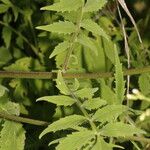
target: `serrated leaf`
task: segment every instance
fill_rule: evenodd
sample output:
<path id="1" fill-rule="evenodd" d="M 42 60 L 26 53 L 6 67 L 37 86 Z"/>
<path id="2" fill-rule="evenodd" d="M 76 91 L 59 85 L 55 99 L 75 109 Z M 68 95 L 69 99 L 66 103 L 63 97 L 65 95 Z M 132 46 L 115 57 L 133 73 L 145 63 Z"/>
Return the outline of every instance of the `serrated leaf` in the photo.
<path id="1" fill-rule="evenodd" d="M 5 13 L 9 8 L 9 6 L 4 4 L 0 4 L 0 14 L 3 13 Z"/>
<path id="2" fill-rule="evenodd" d="M 75 94 L 76 96 L 81 98 L 84 99 L 93 99 L 91 98 L 95 95 L 93 94 L 99 89 L 97 88 L 83 88 L 83 89 L 76 91 Z"/>
<path id="3" fill-rule="evenodd" d="M 84 102 L 82 106 L 89 110 L 92 110 L 97 109 L 107 104 L 108 103 L 104 100 L 99 98 L 92 98 L 94 99 L 87 100 Z"/>
<path id="4" fill-rule="evenodd" d="M 107 0 L 87 0 L 87 1 L 84 8 L 84 12 L 88 12 L 99 11 L 97 10 L 102 9 L 107 2 Z"/>
<path id="5" fill-rule="evenodd" d="M 98 35 L 102 36 L 108 40 L 109 40 L 109 38 L 105 31 L 100 27 L 97 23 L 90 19 L 84 19 L 81 23 L 81 27 L 82 27 L 96 35 Z"/>
<path id="6" fill-rule="evenodd" d="M 76 26 L 71 22 L 67 21 L 63 22 L 64 21 L 61 21 L 48 25 L 35 27 L 38 29 L 43 30 L 50 32 L 62 33 L 66 34 L 70 34 L 76 31 Z"/>
<path id="7" fill-rule="evenodd" d="M 142 130 L 138 128 L 137 128 L 134 126 L 127 124 L 125 124 L 121 122 L 117 122 L 115 123 L 110 123 L 103 127 L 101 131 L 100 132 L 101 135 L 112 137 L 118 137 L 133 136 L 135 134 L 142 134 L 146 133 Z"/>
<path id="8" fill-rule="evenodd" d="M 84 46 L 90 48 L 91 51 L 95 53 L 96 57 L 98 55 L 98 51 L 96 46 L 92 40 L 92 39 L 87 36 L 83 34 L 82 34 L 78 37 L 77 42 L 78 42 Z"/>
<path id="9" fill-rule="evenodd" d="M 94 118 L 92 119 L 100 122 L 104 122 L 108 121 L 109 122 L 117 119 L 117 117 L 128 110 L 126 106 L 120 105 L 108 105 L 102 108 L 97 110 L 95 114 L 94 114 L 92 118 Z"/>
<path id="10" fill-rule="evenodd" d="M 109 41 L 104 38 L 101 40 L 103 41 L 103 45 L 106 56 L 112 63 L 113 64 L 115 64 L 115 55 L 114 48 L 114 44 L 110 39 Z"/>
<path id="11" fill-rule="evenodd" d="M 82 124 L 84 122 L 88 120 L 83 116 L 79 115 L 70 115 L 72 116 L 68 116 L 64 118 L 59 119 L 61 120 L 56 121 L 51 124 L 40 134 L 39 138 L 40 138 L 44 135 L 50 132 L 55 132 L 60 130 L 73 129 L 75 128 L 76 129 L 75 127 Z"/>
<path id="12" fill-rule="evenodd" d="M 5 27 L 3 27 L 2 33 L 2 37 L 6 46 L 6 48 L 9 48 L 11 40 L 12 32 L 10 29 L 11 28 Z"/>
<path id="13" fill-rule="evenodd" d="M 74 99 L 69 97 L 70 96 L 65 96 L 61 95 L 63 96 L 59 95 L 61 96 L 45 96 L 37 99 L 37 101 L 46 101 L 57 105 L 58 106 L 70 106 L 74 104 L 75 102 L 75 100 Z"/>
<path id="14" fill-rule="evenodd" d="M 116 95 L 109 86 L 106 85 L 104 80 L 102 78 L 100 82 L 101 86 L 101 95 L 102 99 L 106 100 L 108 104 L 111 104 L 109 105 L 113 104 L 117 104 Z"/>
<path id="15" fill-rule="evenodd" d="M 65 95 L 69 95 L 70 94 L 67 86 L 62 76 L 62 75 L 61 71 L 58 71 L 57 79 L 56 80 L 56 85 L 57 83 L 56 87 L 60 90 L 61 93 Z"/>
<path id="16" fill-rule="evenodd" d="M 70 47 L 70 43 L 68 41 L 64 41 L 64 42 L 58 44 L 55 48 L 51 54 L 49 58 L 55 57 L 54 56 L 59 54 L 63 52 L 69 48 Z"/>
<path id="17" fill-rule="evenodd" d="M 91 139 L 95 138 L 95 136 L 93 132 L 91 131 L 82 131 L 80 132 L 75 132 L 67 136 L 67 137 L 60 141 L 59 145 L 56 147 L 56 150 L 65 150 L 67 148 L 69 150 L 75 150 L 80 149 L 88 143 Z"/>
<path id="18" fill-rule="evenodd" d="M 41 10 L 50 10 L 59 12 L 70 11 L 68 12 L 72 11 L 75 11 L 79 8 L 83 6 L 84 2 L 83 0 L 59 0 L 61 1 L 53 4 L 53 5 L 42 7 Z"/>
<path id="19" fill-rule="evenodd" d="M 115 89 L 115 91 L 117 99 L 117 103 L 119 104 L 123 104 L 122 103 L 124 99 L 125 88 L 125 84 L 122 68 L 122 64 L 120 62 L 117 50 L 117 48 L 115 48 L 115 86 L 116 84 Z"/>
<path id="20" fill-rule="evenodd" d="M 21 124 L 9 121 L 5 121 L 3 125 L 3 127 L 0 134 L 0 150 L 13 150 L 11 149 L 18 150 L 24 150 L 25 140 L 25 131 L 22 126 Z"/>

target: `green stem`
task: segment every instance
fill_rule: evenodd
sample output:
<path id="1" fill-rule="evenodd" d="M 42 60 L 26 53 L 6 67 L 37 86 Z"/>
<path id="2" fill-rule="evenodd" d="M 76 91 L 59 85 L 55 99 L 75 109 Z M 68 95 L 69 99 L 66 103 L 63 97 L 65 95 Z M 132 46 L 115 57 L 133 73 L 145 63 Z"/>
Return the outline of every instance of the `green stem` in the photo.
<path id="1" fill-rule="evenodd" d="M 6 27 L 7 27 L 17 35 L 23 39 L 24 41 L 25 42 L 29 45 L 36 56 L 39 57 L 38 53 L 38 49 L 32 44 L 28 41 L 28 39 L 19 32 L 13 28 L 8 24 L 1 21 L 0 20 L 0 24 Z"/>
<path id="2" fill-rule="evenodd" d="M 55 79 L 57 77 L 57 73 L 51 72 L 32 72 L 16 71 L 0 71 L 0 78 L 18 78 L 35 79 Z M 114 73 L 112 72 L 99 72 L 95 73 L 63 73 L 63 77 L 67 79 L 73 78 L 84 79 L 89 79 L 106 78 L 113 77 L 114 75 Z M 131 75 L 136 75 L 144 73 L 146 73 L 150 72 L 150 66 L 147 66 L 147 67 L 132 69 L 128 69 L 124 71 L 124 76 Z"/>
<path id="3" fill-rule="evenodd" d="M 42 126 L 48 126 L 50 123 L 43 121 L 36 120 L 22 117 L 8 114 L 6 113 L 0 112 L 0 118 L 3 118 L 4 119 L 13 121 L 18 122 L 25 123 L 33 125 Z"/>
<path id="4" fill-rule="evenodd" d="M 77 20 L 76 28 L 76 32 L 74 33 L 73 34 L 70 42 L 71 44 L 70 43 L 70 48 L 69 48 L 64 61 L 63 68 L 63 69 L 61 70 L 66 71 L 69 63 L 70 58 L 74 50 L 75 42 L 80 32 L 80 25 L 82 20 L 83 14 L 83 7 L 81 7 L 79 16 Z"/>

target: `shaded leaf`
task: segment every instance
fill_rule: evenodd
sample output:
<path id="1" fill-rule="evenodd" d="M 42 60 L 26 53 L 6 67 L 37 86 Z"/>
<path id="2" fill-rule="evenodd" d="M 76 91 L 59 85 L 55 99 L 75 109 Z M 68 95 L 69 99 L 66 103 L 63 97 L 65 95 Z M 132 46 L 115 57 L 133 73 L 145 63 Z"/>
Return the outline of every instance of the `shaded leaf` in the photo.
<path id="1" fill-rule="evenodd" d="M 42 136 L 50 132 L 55 132 L 59 130 L 72 129 L 76 128 L 75 129 L 77 128 L 75 127 L 81 124 L 87 120 L 84 116 L 78 115 L 70 115 L 72 116 L 68 116 L 64 118 L 59 119 L 61 120 L 56 121 L 51 124 L 41 133 L 39 137 L 41 138 Z"/>
<path id="2" fill-rule="evenodd" d="M 109 38 L 105 31 L 96 23 L 92 20 L 90 19 L 84 19 L 81 23 L 81 27 L 85 28 L 87 30 L 92 32 L 93 34 L 102 36 L 106 38 L 106 39 L 110 39 Z"/>
<path id="3" fill-rule="evenodd" d="M 0 4 L 0 14 L 3 13 L 5 13 L 9 8 L 9 6 L 4 4 Z"/>
<path id="4" fill-rule="evenodd" d="M 77 40 L 79 43 L 86 47 L 90 48 L 91 51 L 95 53 L 96 57 L 98 55 L 98 51 L 96 46 L 95 45 L 95 44 L 92 40 L 92 39 L 87 36 L 83 34 L 79 36 Z"/>

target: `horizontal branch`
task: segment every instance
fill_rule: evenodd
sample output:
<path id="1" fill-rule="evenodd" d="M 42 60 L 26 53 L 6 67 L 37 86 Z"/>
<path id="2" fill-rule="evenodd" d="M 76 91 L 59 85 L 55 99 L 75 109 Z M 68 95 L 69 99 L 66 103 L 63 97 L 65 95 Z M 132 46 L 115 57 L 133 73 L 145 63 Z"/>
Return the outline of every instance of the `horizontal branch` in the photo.
<path id="1" fill-rule="evenodd" d="M 51 72 L 32 72 L 16 71 L 0 71 L 0 78 L 18 78 L 35 79 L 55 79 L 57 75 L 57 73 Z M 112 72 L 99 72 L 95 73 L 64 73 L 63 76 L 65 78 L 70 78 L 87 79 L 91 79 L 102 78 L 106 78 L 113 77 L 114 73 Z M 150 72 L 150 66 L 147 66 L 147 67 L 132 69 L 128 69 L 124 71 L 124 76 L 129 75 L 135 75 L 139 74 L 146 73 Z"/>
<path id="2" fill-rule="evenodd" d="M 49 123 L 44 121 L 41 121 L 33 119 L 26 118 L 18 116 L 8 114 L 1 112 L 0 113 L 0 118 L 2 118 L 8 120 L 15 121 L 16 122 L 25 123 L 33 125 L 41 126 L 45 126 L 49 125 Z"/>

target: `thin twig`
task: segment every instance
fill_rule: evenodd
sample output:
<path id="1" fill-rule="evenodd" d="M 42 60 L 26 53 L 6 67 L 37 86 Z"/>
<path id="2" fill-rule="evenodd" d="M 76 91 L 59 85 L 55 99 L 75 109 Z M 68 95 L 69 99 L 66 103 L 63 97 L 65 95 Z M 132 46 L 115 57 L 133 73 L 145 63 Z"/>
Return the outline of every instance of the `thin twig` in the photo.
<path id="1" fill-rule="evenodd" d="M 57 77 L 57 73 L 51 72 L 32 72 L 16 71 L 0 71 L 0 78 L 13 78 L 36 79 L 55 79 Z M 95 73 L 64 73 L 63 76 L 65 78 L 69 78 L 67 79 L 72 78 L 85 79 L 89 79 L 106 78 L 112 77 L 114 76 L 114 72 L 97 72 Z M 136 75 L 144 73 L 146 73 L 150 72 L 150 66 L 148 66 L 146 67 L 133 69 L 129 69 L 122 71 L 124 72 L 124 76 L 131 75 Z"/>
<path id="2" fill-rule="evenodd" d="M 22 117 L 8 114 L 3 112 L 0 112 L 0 118 L 2 118 L 8 120 L 15 121 L 16 122 L 25 123 L 33 125 L 42 126 L 48 126 L 50 123 L 43 121 L 32 119 Z"/>

